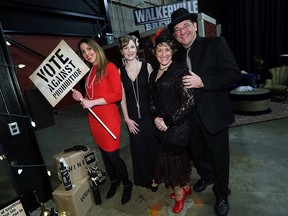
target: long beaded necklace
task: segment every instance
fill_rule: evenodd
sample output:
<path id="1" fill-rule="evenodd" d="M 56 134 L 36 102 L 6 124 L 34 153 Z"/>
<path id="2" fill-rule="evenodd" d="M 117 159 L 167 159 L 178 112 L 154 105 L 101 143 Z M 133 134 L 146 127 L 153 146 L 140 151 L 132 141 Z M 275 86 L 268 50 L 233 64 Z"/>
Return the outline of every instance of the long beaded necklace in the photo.
<path id="1" fill-rule="evenodd" d="M 132 80 L 131 81 L 132 86 L 135 99 L 137 108 L 138 118 L 141 119 L 140 104 L 139 90 L 138 81 L 138 74 L 135 81 L 136 85 L 136 91 L 135 88 L 134 84 Z"/>
<path id="2" fill-rule="evenodd" d="M 93 85 L 96 78 L 96 73 L 95 71 L 95 75 L 90 83 L 90 86 L 89 83 L 90 77 L 93 71 L 93 68 L 95 67 L 92 67 L 90 72 L 86 80 L 85 84 L 85 88 L 87 95 L 90 100 L 94 98 L 94 85 Z M 91 92 L 92 95 L 90 95 L 88 89 L 91 90 L 92 94 Z"/>

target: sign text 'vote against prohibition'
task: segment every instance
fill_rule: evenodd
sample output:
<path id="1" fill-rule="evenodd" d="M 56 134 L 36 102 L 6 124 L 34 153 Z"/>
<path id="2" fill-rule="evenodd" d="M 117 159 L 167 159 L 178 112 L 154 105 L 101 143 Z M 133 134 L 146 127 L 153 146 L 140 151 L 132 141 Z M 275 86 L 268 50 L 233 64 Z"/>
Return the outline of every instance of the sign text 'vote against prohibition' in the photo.
<path id="1" fill-rule="evenodd" d="M 89 68 L 80 58 L 69 46 L 63 39 L 57 46 L 42 63 L 29 77 L 34 84 L 40 91 L 53 107 L 74 87 L 89 70 Z"/>

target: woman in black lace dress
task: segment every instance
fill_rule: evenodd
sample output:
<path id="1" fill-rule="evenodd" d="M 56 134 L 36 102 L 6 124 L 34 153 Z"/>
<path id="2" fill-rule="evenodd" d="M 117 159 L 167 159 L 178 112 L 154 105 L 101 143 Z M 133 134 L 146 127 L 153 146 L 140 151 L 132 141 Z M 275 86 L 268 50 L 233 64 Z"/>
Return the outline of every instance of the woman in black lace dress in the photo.
<path id="1" fill-rule="evenodd" d="M 172 55 L 176 52 L 176 47 L 172 39 L 169 38 L 164 32 L 159 35 L 159 31 L 154 43 L 153 52 L 157 59 L 160 65 L 159 68 L 151 73 L 149 82 L 150 86 L 151 100 L 151 105 L 150 109 L 157 129 L 156 135 L 161 144 L 161 152 L 158 158 L 154 177 L 159 183 L 164 182 L 173 188 L 173 192 L 170 196 L 170 198 L 175 199 L 175 205 L 173 209 L 173 213 L 179 213 L 183 208 L 186 195 L 193 193 L 189 183 L 191 172 L 191 166 L 189 157 L 186 151 L 187 144 L 188 146 L 191 127 L 191 111 L 194 107 L 194 94 L 193 89 L 185 89 L 182 83 L 182 77 L 188 73 L 188 69 L 184 66 L 177 64 L 172 61 Z"/>
<path id="2" fill-rule="evenodd" d="M 118 39 L 120 51 L 123 57 L 122 61 L 124 66 L 119 67 L 123 89 L 121 105 L 123 116 L 129 131 L 130 145 L 133 169 L 134 184 L 137 186 L 141 186 L 150 189 L 155 193 L 158 187 L 153 187 L 152 182 L 156 157 L 160 151 L 160 146 L 154 135 L 155 127 L 150 116 L 149 101 L 150 98 L 148 80 L 153 69 L 149 63 L 139 61 L 137 57 L 138 47 L 139 46 L 137 37 L 128 35 L 123 35 Z"/>

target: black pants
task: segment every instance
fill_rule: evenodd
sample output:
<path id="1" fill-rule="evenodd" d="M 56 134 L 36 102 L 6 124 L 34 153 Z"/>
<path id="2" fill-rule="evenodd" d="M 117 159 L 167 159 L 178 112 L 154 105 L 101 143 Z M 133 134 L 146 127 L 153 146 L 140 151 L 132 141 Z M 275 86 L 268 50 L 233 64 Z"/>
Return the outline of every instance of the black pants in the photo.
<path id="1" fill-rule="evenodd" d="M 216 198 L 223 198 L 227 197 L 228 192 L 229 176 L 229 166 L 230 160 L 229 145 L 229 141 L 228 128 L 216 134 L 212 134 L 208 132 L 200 120 L 197 111 L 193 115 L 193 121 L 191 141 L 191 145 L 192 159 L 196 168 L 198 173 L 202 179 L 213 179 L 214 184 L 213 189 Z"/>
<path id="2" fill-rule="evenodd" d="M 129 184 L 129 180 L 127 168 L 125 163 L 121 157 L 120 156 L 119 150 L 116 150 L 111 152 L 107 152 L 100 148 L 101 153 L 102 155 L 103 161 L 105 165 L 106 171 L 109 177 L 111 182 L 112 182 L 119 178 L 122 180 L 123 185 L 127 185 Z"/>

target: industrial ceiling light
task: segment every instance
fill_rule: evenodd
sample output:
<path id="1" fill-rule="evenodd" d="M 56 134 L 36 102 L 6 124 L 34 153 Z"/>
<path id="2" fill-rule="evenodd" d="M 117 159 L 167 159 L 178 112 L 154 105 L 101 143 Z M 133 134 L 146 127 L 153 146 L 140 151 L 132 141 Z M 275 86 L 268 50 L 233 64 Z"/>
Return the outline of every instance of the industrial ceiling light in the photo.
<path id="1" fill-rule="evenodd" d="M 23 171 L 23 169 L 19 168 L 18 171 L 18 175 L 20 175 Z"/>
<path id="2" fill-rule="evenodd" d="M 26 67 L 26 65 L 24 64 L 12 65 L 8 64 L 4 64 L 0 63 L 0 66 L 10 67 L 21 68 L 19 69 Z"/>
<path id="3" fill-rule="evenodd" d="M 20 64 L 16 67 L 23 68 L 27 66 L 24 64 Z"/>

